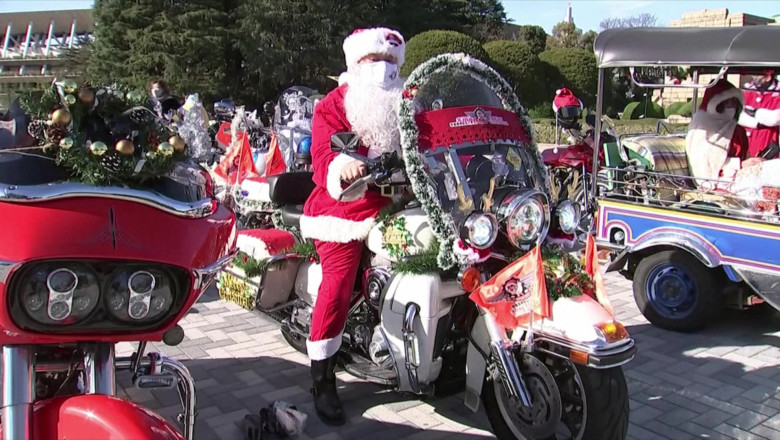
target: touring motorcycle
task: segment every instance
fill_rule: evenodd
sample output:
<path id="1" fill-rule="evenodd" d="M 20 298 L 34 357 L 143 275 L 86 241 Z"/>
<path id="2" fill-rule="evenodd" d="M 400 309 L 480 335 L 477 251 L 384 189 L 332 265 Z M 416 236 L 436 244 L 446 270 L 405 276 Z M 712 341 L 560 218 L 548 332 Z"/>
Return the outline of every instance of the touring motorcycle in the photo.
<path id="1" fill-rule="evenodd" d="M 334 133 L 330 148 L 366 163 L 367 175 L 343 189 L 342 198 L 369 184 L 396 196 L 366 238 L 366 249 L 343 333 L 339 361 L 347 372 L 366 381 L 423 396 L 466 389 L 465 406 L 476 412 L 483 402 L 493 430 L 500 439 L 625 439 L 628 423 L 627 387 L 621 366 L 633 359 L 636 346 L 625 330 L 600 303 L 588 296 L 558 299 L 552 306 L 552 316 L 515 328 L 502 327 L 491 312 L 477 306 L 468 296 L 519 256 L 545 240 L 550 230 L 574 231 L 579 221 L 571 202 L 551 203 L 548 177 L 535 144 L 527 115 L 507 83 L 492 68 L 464 54 L 445 54 L 419 66 L 407 80 L 401 106 L 402 154 L 388 153 L 372 160 L 355 153 L 359 140 L 353 133 Z M 279 244 L 278 230 L 251 232 L 259 247 L 270 254 L 259 277 L 248 278 L 240 267 L 228 267 L 220 280 L 220 293 L 257 291 L 254 307 L 280 321 L 282 334 L 291 346 L 304 353 L 322 273 L 315 255 Z M 309 173 L 288 173 L 269 177 L 270 197 L 281 209 L 281 220 L 290 227 L 298 227 L 302 206 L 312 188 Z M 394 177 L 400 173 L 406 175 L 406 183 Z"/>
<path id="2" fill-rule="evenodd" d="M 8 148 L 27 143 L 25 117 L 6 125 L 7 143 L 0 147 L 0 178 L 0 344 L 2 348 L 2 440 L 54 440 L 80 438 L 120 439 L 193 440 L 196 403 L 194 380 L 181 362 L 155 353 L 145 353 L 147 341 L 163 341 L 171 346 L 180 343 L 185 334 L 178 323 L 235 254 L 235 215 L 215 200 L 208 172 L 190 162 L 184 162 L 161 180 L 141 188 L 103 187 L 71 182 L 52 160 L 31 152 L 10 153 Z M 134 385 L 141 389 L 177 389 L 184 410 L 179 416 L 181 432 L 164 418 L 137 404 L 116 396 L 116 371 L 131 371 Z M 130 357 L 115 357 L 115 343 L 140 340 L 137 351 Z"/>

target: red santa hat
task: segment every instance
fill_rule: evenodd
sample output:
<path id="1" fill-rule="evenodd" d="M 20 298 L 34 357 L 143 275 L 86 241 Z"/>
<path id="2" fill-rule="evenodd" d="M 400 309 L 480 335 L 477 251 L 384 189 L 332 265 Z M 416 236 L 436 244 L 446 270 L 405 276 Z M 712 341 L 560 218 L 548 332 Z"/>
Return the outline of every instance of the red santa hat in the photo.
<path id="1" fill-rule="evenodd" d="M 709 113 L 717 113 L 717 106 L 729 99 L 735 98 L 739 101 L 741 106 L 744 106 L 744 97 L 743 92 L 725 79 L 721 79 L 712 86 L 706 89 L 699 108 Z"/>
<path id="2" fill-rule="evenodd" d="M 561 108 L 571 106 L 578 106 L 582 109 L 584 104 L 574 95 L 572 91 L 566 88 L 556 90 L 556 95 L 553 101 L 552 108 L 556 112 Z"/>
<path id="3" fill-rule="evenodd" d="M 403 36 L 397 31 L 387 28 L 377 28 L 357 29 L 343 41 L 343 47 L 347 66 L 353 66 L 361 59 L 367 55 L 376 54 L 392 56 L 396 60 L 399 67 L 402 66 L 405 60 L 405 42 Z"/>

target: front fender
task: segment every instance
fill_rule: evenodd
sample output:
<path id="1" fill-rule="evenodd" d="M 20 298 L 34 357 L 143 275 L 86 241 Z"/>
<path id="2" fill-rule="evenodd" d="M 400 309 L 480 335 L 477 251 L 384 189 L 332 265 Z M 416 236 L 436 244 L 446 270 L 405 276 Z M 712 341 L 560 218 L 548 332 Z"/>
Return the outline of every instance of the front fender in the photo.
<path id="1" fill-rule="evenodd" d="M 91 439 L 118 440 L 186 440 L 169 422 L 157 414 L 132 402 L 111 396 L 101 395 L 78 395 L 58 397 L 37 402 L 34 407 L 33 422 L 33 436 L 34 440 Z"/>
<path id="2" fill-rule="evenodd" d="M 698 259 L 701 263 L 710 268 L 714 268 L 722 264 L 715 247 L 709 241 L 698 235 L 682 229 L 672 228 L 664 228 L 664 231 L 651 232 L 647 237 L 637 242 L 630 250 L 632 253 L 652 248 L 658 246 L 670 246 L 680 248 L 688 252 Z"/>

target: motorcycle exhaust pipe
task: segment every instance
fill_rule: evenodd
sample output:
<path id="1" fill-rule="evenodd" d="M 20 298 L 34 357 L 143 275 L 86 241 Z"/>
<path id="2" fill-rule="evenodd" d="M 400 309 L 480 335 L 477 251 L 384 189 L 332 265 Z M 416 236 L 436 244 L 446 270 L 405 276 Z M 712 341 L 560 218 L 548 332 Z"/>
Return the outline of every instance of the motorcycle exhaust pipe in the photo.
<path id="1" fill-rule="evenodd" d="M 514 354 L 512 342 L 494 341 L 491 345 L 493 356 L 496 360 L 495 365 L 497 367 L 502 383 L 507 394 L 511 397 L 518 398 L 523 406 L 528 407 L 532 407 L 532 401 L 530 393 L 520 371 Z"/>

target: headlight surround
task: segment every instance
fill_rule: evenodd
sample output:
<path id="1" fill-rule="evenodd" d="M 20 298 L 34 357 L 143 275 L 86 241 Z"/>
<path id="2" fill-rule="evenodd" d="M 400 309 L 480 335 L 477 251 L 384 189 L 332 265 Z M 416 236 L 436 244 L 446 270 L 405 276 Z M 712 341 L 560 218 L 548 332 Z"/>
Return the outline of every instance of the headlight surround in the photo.
<path id="1" fill-rule="evenodd" d="M 115 270 L 109 277 L 109 281 L 105 291 L 106 308 L 112 317 L 124 322 L 146 322 L 155 321 L 172 307 L 173 303 L 172 281 L 169 276 L 162 271 L 150 268 L 127 267 Z"/>
<path id="2" fill-rule="evenodd" d="M 462 239 L 472 246 L 477 249 L 486 249 L 494 243 L 498 234 L 498 222 L 496 218 L 493 214 L 478 212 L 474 212 L 465 221 L 460 233 Z"/>
<path id="3" fill-rule="evenodd" d="M 555 216 L 558 226 L 563 233 L 568 234 L 575 232 L 580 222 L 580 207 L 569 200 L 563 200 L 557 205 L 555 212 Z"/>
<path id="4" fill-rule="evenodd" d="M 529 190 L 511 192 L 501 203 L 498 209 L 499 218 L 506 224 L 506 234 L 511 243 L 516 247 L 520 247 L 543 241 L 550 226 L 549 204 L 546 196 L 542 191 L 529 189 Z"/>
<path id="5" fill-rule="evenodd" d="M 28 276 L 27 282 L 20 286 L 19 299 L 23 312 L 34 322 L 45 325 L 67 325 L 79 323 L 89 316 L 95 309 L 98 304 L 100 289 L 96 274 L 86 265 L 70 263 L 54 263 L 37 266 Z"/>

